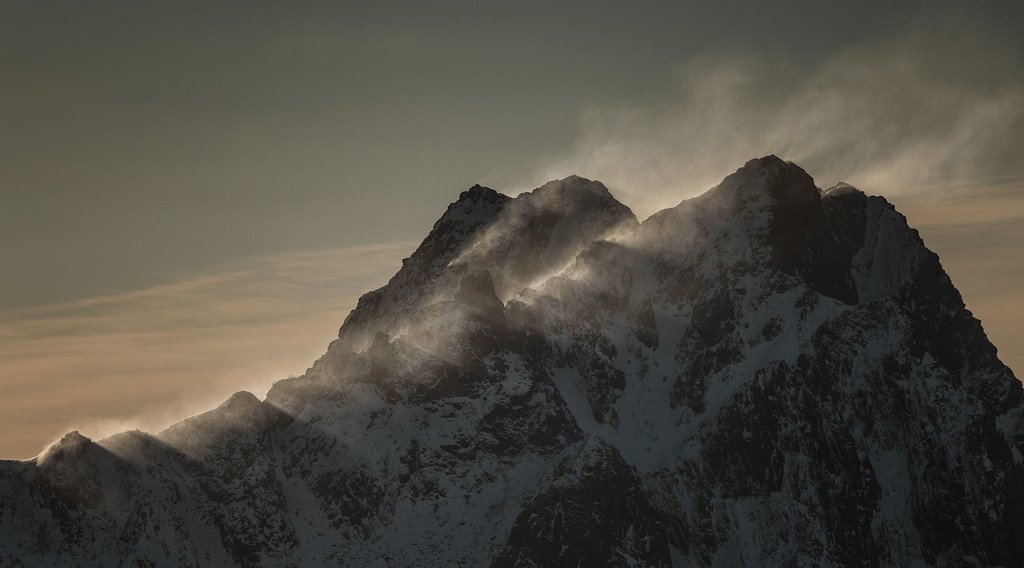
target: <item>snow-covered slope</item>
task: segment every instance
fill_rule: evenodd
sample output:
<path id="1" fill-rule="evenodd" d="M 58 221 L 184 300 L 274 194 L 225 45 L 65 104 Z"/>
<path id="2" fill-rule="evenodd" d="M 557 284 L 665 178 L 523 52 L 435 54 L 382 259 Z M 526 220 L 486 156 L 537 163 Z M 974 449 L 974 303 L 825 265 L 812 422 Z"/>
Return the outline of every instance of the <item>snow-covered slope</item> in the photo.
<path id="1" fill-rule="evenodd" d="M 1003 364 L 932 253 L 889 203 L 842 184 L 823 193 L 801 168 L 770 156 L 751 161 L 710 191 L 640 222 L 598 182 L 570 176 L 513 199 L 477 185 L 459 196 L 387 286 L 364 295 L 325 354 L 303 376 L 278 382 L 263 402 L 246 392 L 154 436 L 135 431 L 94 442 L 73 432 L 31 462 L 0 462 L 0 565 L 19 565 L 680 566 L 955 566 L 1022 565 L 1024 551 L 1024 416 L 1020 384 Z"/>

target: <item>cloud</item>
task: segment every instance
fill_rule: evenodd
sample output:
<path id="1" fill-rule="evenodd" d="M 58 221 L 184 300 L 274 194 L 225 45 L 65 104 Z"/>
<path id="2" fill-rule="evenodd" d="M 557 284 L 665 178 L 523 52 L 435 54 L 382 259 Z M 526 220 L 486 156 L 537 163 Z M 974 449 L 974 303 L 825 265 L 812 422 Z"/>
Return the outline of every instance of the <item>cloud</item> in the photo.
<path id="1" fill-rule="evenodd" d="M 537 179 L 559 178 L 571 172 L 602 180 L 642 218 L 711 187 L 750 158 L 772 153 L 802 165 L 826 187 L 843 180 L 870 192 L 888 195 L 933 191 L 966 185 L 986 184 L 1023 174 L 1018 157 L 1024 143 L 1024 64 L 1014 46 L 962 21 L 932 21 L 919 23 L 824 56 L 815 61 L 795 63 L 782 53 L 759 51 L 708 52 L 684 62 L 677 72 L 678 86 L 674 96 L 649 104 L 590 107 L 581 114 L 581 134 L 569 152 L 542 168 Z"/>
<path id="2" fill-rule="evenodd" d="M 407 242 L 383 245 L 337 248 L 261 258 L 208 274 L 142 290 L 31 309 L 0 312 L 0 429 L 6 433 L 0 441 L 0 458 L 29 458 L 67 430 L 77 429 L 87 436 L 98 438 L 131 428 L 156 431 L 188 415 L 212 408 L 236 390 L 246 389 L 262 396 L 274 380 L 301 373 L 322 353 L 360 294 L 384 284 L 415 245 Z"/>

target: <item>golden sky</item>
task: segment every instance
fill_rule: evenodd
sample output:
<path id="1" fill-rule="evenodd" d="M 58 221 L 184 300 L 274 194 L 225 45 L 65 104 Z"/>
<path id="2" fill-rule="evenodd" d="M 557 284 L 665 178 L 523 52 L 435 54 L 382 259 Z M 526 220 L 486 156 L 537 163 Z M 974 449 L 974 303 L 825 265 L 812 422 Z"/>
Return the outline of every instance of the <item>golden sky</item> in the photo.
<path id="1" fill-rule="evenodd" d="M 414 242 L 329 249 L 256 259 L 208 274 L 135 291 L 0 313 L 0 382 L 5 393 L 0 402 L 0 457 L 28 459 L 68 430 L 77 429 L 90 436 L 100 437 L 133 428 L 156 431 L 192 414 L 207 410 L 242 388 L 263 396 L 273 381 L 302 373 L 324 350 L 360 294 L 383 285 L 413 248 Z"/>

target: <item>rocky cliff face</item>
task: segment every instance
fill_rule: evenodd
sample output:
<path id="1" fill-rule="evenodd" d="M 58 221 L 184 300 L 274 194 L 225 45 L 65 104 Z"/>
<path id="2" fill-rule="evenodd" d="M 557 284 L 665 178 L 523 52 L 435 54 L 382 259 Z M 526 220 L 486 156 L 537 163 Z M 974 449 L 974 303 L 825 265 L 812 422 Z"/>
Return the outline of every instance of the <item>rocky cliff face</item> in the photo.
<path id="1" fill-rule="evenodd" d="M 59 565 L 646 566 L 814 565 L 958 566 L 1023 565 L 1024 550 L 1024 407 L 1020 384 L 1005 367 L 932 253 L 889 203 L 843 184 L 822 193 L 801 168 L 771 156 L 749 162 L 709 192 L 640 222 L 599 183 L 572 176 L 513 199 L 477 185 L 460 196 L 387 286 L 364 295 L 325 354 L 301 377 L 277 382 L 264 402 L 244 392 L 155 436 L 133 431 L 96 442 L 72 432 L 33 461 L 0 463 L 0 564 Z"/>

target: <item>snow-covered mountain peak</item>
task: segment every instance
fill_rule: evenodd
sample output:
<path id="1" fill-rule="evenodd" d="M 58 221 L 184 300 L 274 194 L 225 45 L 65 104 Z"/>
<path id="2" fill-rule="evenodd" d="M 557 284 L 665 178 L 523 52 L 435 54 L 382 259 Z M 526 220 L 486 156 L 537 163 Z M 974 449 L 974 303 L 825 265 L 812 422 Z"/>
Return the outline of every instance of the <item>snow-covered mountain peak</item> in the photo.
<path id="1" fill-rule="evenodd" d="M 850 194 L 864 194 L 859 189 L 845 182 L 840 181 L 825 191 L 825 195 L 834 196 L 842 196 Z"/>
<path id="2" fill-rule="evenodd" d="M 550 181 L 530 192 L 524 193 L 520 197 L 529 195 L 537 202 L 543 203 L 547 206 L 569 208 L 584 206 L 589 202 L 603 203 L 609 206 L 622 205 L 618 203 L 604 184 L 599 181 L 587 179 L 577 175 L 572 175 L 565 178 Z"/>
<path id="3" fill-rule="evenodd" d="M 245 391 L 154 436 L 134 432 L 94 443 L 71 434 L 36 461 L 0 463 L 0 564 L 72 565 L 647 566 L 1020 566 L 1024 557 L 1024 394 L 933 255 L 890 203 L 842 184 L 822 193 L 805 171 L 772 155 L 750 161 L 709 192 L 651 216 L 642 224 L 598 182 L 572 176 L 512 198 L 478 185 L 460 195 L 387 285 L 362 297 L 325 353 L 304 375 L 275 383 L 264 402 Z"/>
<path id="4" fill-rule="evenodd" d="M 820 201 L 821 191 L 815 184 L 813 178 L 797 165 L 784 161 L 772 154 L 758 159 L 752 159 L 706 194 L 707 199 L 727 200 L 737 207 L 737 212 L 757 212 L 760 207 L 771 206 L 776 216 L 789 217 L 801 215 L 813 215 Z"/>
<path id="5" fill-rule="evenodd" d="M 436 223 L 428 236 L 386 286 L 363 296 L 341 329 L 333 351 L 359 352 L 369 347 L 376 332 L 383 332 L 393 339 L 408 333 L 406 315 L 430 305 L 452 300 L 467 273 L 487 272 L 499 300 L 506 301 L 544 275 L 556 273 L 572 263 L 577 255 L 594 241 L 623 230 L 629 231 L 638 224 L 631 211 L 613 198 L 603 184 L 574 176 L 551 182 L 513 199 L 478 185 L 461 194 Z"/>
<path id="6" fill-rule="evenodd" d="M 238 391 L 230 396 L 227 400 L 220 405 L 218 409 L 231 412 L 249 412 L 260 405 L 261 401 L 253 393 L 246 391 Z"/>
<path id="7" fill-rule="evenodd" d="M 81 454 L 89 446 L 93 444 L 91 439 L 82 435 L 79 431 L 75 430 L 67 433 L 58 441 L 50 445 L 38 458 L 41 463 L 53 459 L 58 459 L 72 457 Z"/>
<path id="8" fill-rule="evenodd" d="M 511 198 L 494 190 L 480 185 L 475 185 L 461 193 L 458 200 L 451 204 L 446 212 L 434 226 L 442 225 L 447 222 L 459 222 L 470 226 L 480 223 L 485 223 L 492 218 Z"/>
<path id="9" fill-rule="evenodd" d="M 83 435 L 78 430 L 74 430 L 64 435 L 53 447 L 69 447 L 78 446 L 82 444 L 86 444 L 92 442 L 89 438 Z"/>

